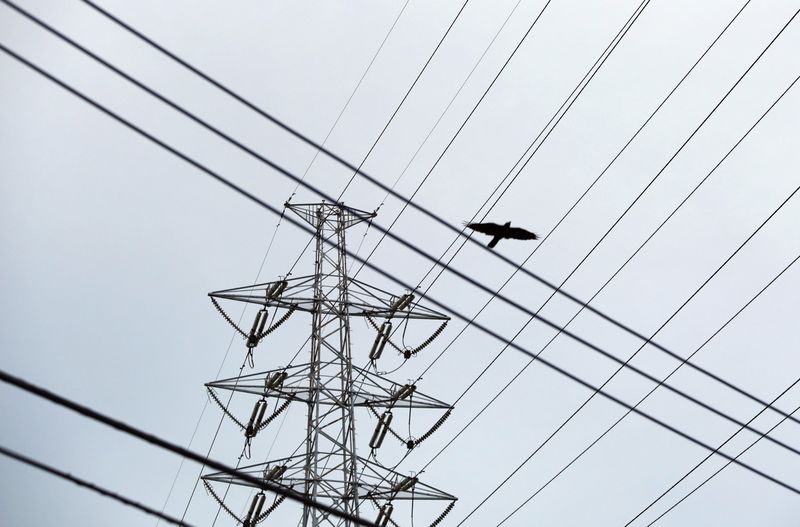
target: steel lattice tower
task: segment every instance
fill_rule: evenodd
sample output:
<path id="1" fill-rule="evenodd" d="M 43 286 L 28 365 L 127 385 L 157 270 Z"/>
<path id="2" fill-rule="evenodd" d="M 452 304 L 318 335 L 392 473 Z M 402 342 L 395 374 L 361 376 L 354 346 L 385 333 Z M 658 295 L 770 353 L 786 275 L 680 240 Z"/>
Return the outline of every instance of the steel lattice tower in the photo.
<path id="1" fill-rule="evenodd" d="M 456 498 L 420 482 L 416 476 L 403 474 L 382 466 L 374 455 L 388 433 L 413 449 L 440 426 L 453 409 L 447 404 L 417 391 L 415 383 L 400 385 L 378 374 L 375 364 L 387 344 L 403 353 L 406 360 L 430 343 L 444 329 L 449 317 L 413 303 L 413 294 L 394 295 L 348 276 L 345 232 L 354 225 L 370 220 L 376 215 L 334 203 L 286 204 L 286 208 L 309 224 L 315 231 L 314 275 L 299 277 L 213 292 L 209 295 L 216 308 L 246 341 L 249 356 L 259 342 L 297 311 L 310 313 L 312 322 L 308 362 L 207 383 L 208 394 L 244 432 L 246 449 L 250 441 L 293 403 L 306 405 L 305 452 L 241 468 L 242 471 L 299 492 L 355 516 L 369 517 L 363 506 L 366 502 L 378 509 L 376 524 L 398 526 L 392 515 L 395 500 L 443 500 L 451 502 L 432 525 L 438 524 L 454 505 Z M 251 486 L 246 482 L 226 474 L 214 473 L 202 476 L 207 491 L 241 524 L 250 527 L 264 520 L 283 500 L 277 497 L 267 508 L 263 491 L 254 497 L 244 518 L 239 517 L 213 488 L 217 484 Z M 416 349 L 402 349 L 392 341 L 392 320 L 439 320 L 440 327 Z M 418 438 L 404 437 L 391 428 L 392 412 L 428 409 L 444 412 L 436 423 Z M 350 321 L 353 317 L 363 317 L 377 331 L 365 369 L 353 364 Z M 258 397 L 248 421 L 235 417 L 220 400 L 217 390 L 229 390 Z M 261 306 L 249 333 L 236 325 L 219 303 L 233 300 Z M 305 527 L 322 525 L 347 526 L 351 524 L 305 505 L 300 523 Z M 378 420 L 368 445 L 356 436 L 356 413 L 360 411 Z M 358 456 L 357 447 L 370 448 L 370 457 Z M 274 410 L 267 416 L 268 399 L 276 401 Z M 274 310 L 272 325 L 267 329 L 268 309 Z"/>

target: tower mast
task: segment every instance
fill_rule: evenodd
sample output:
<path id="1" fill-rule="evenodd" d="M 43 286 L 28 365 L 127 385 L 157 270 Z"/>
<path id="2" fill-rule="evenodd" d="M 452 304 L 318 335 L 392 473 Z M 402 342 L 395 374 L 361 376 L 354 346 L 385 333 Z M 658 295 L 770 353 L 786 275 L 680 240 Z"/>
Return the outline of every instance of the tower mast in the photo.
<path id="1" fill-rule="evenodd" d="M 306 420 L 304 443 L 290 456 L 240 468 L 243 472 L 300 493 L 314 501 L 327 504 L 354 518 L 376 513 L 378 526 L 397 525 L 395 503 L 420 501 L 449 501 L 446 509 L 430 524 L 435 527 L 453 507 L 457 498 L 419 481 L 416 475 L 403 474 L 380 464 L 376 455 L 388 435 L 400 441 L 402 448 L 413 449 L 439 428 L 453 407 L 417 390 L 415 383 L 401 385 L 378 373 L 377 364 L 387 344 L 407 360 L 429 345 L 443 330 L 449 317 L 413 302 L 413 293 L 392 294 L 347 275 L 346 233 L 349 228 L 373 218 L 375 214 L 333 203 L 288 204 L 284 206 L 314 228 L 314 274 L 213 292 L 208 295 L 222 316 L 244 339 L 251 360 L 256 346 L 297 311 L 312 315 L 308 362 L 206 383 L 210 396 L 227 416 L 245 432 L 245 452 L 249 453 L 254 437 L 290 406 L 304 405 Z M 269 506 L 263 490 L 255 495 L 242 518 L 225 501 L 230 485 L 254 486 L 229 474 L 213 473 L 202 476 L 207 491 L 229 515 L 245 527 L 253 527 L 268 517 L 284 499 L 276 496 Z M 439 321 L 440 327 L 417 348 L 400 348 L 392 339 L 392 321 Z M 412 410 L 443 412 L 436 423 L 420 436 L 403 436 L 391 427 L 393 412 L 409 412 L 409 429 Z M 364 353 L 365 368 L 353 364 L 350 320 L 354 317 L 365 318 L 376 332 L 370 353 Z M 260 306 L 249 333 L 236 325 L 224 310 L 220 302 L 240 301 Z M 221 389 L 258 397 L 248 420 L 237 418 L 216 394 Z M 304 504 L 300 523 L 305 527 L 327 525 L 351 527 L 352 521 L 337 518 Z M 378 420 L 373 433 L 356 440 L 356 411 Z M 367 458 L 358 455 L 357 446 L 370 449 Z M 273 323 L 267 328 L 268 310 L 273 310 Z M 216 492 L 215 485 L 227 485 L 225 493 Z M 377 513 L 366 511 L 365 503 L 378 509 Z"/>

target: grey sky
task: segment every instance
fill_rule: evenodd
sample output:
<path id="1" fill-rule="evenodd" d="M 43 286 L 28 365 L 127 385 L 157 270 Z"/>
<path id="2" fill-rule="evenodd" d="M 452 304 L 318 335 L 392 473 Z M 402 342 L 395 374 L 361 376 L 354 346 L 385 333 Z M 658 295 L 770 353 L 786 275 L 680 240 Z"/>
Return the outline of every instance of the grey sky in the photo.
<path id="1" fill-rule="evenodd" d="M 2 368 L 180 444 L 187 444 L 205 401 L 203 384 L 216 378 L 232 333 L 205 296 L 208 291 L 252 283 L 278 220 L 4 55 L 0 59 L 0 213 Z M 105 2 L 101 5 L 319 142 L 323 139 L 404 2 Z M 743 4 L 732 1 L 654 0 L 490 216 L 546 234 Z M 593 304 L 643 333 L 653 332 L 800 183 L 799 97 L 796 86 Z M 555 0 L 415 199 L 455 225 L 471 217 L 640 2 Z M 670 157 L 800 5 L 797 1 L 753 0 L 694 73 L 527 266 L 531 270 L 559 283 Z M 632 415 L 506 525 L 622 525 L 706 454 L 701 449 Z M 800 19 L 796 20 L 565 287 L 588 300 L 800 72 Z M 589 395 L 587 390 L 535 364 L 420 477 L 460 499 L 444 525 L 455 525 Z M 2 385 L 2 444 L 159 508 L 178 469 L 179 459 Z M 276 206 L 290 197 L 294 184 L 209 134 L 4 7 L 0 5 L 0 41 Z M 302 174 L 315 152 L 121 31 L 77 0 L 20 0 L 20 4 L 124 69 L 295 173 Z M 793 268 L 699 354 L 695 362 L 769 401 L 800 376 L 796 327 L 800 270 Z M 516 1 L 472 0 L 364 168 L 388 185 L 395 181 Z M 361 160 L 459 8 L 461 3 L 411 1 L 327 145 L 353 163 Z M 792 199 L 659 335 L 657 340 L 685 357 L 800 252 L 800 196 Z M 4 525 L 151 525 L 147 516 L 2 458 L 1 516 Z M 661 525 L 794 525 L 800 509 L 798 496 L 732 466 L 661 521 Z M 495 525 L 625 411 L 598 398 L 464 525 Z M 542 7 L 542 0 L 524 0 L 398 185 L 402 194 L 411 195 Z M 502 346 L 471 328 L 423 378 L 419 390 L 452 402 Z M 447 423 L 403 462 L 402 472 L 418 471 L 528 359 L 510 349 L 460 403 Z M 720 443 L 735 427 L 659 389 L 641 408 L 710 443 Z M 757 405 L 683 368 L 672 384 L 745 421 L 759 411 Z M 308 319 L 296 316 L 258 348 L 255 367 L 266 370 L 288 362 L 308 335 Z M 545 356 L 599 385 L 617 366 L 561 336 Z M 392 230 L 438 256 L 450 242 L 453 234 L 409 209 Z M 259 279 L 266 281 L 286 273 L 309 238 L 284 221 Z M 580 335 L 625 359 L 640 343 L 592 316 L 582 315 L 570 326 Z M 406 281 L 417 283 L 429 265 L 386 239 L 370 261 Z M 800 459 L 763 441 L 742 459 L 796 486 Z M 513 270 L 476 248 L 465 247 L 453 264 L 492 288 L 500 285 Z M 430 294 L 472 315 L 488 297 L 453 276 L 443 275 Z M 322 156 L 308 172 L 308 182 L 337 195 L 351 173 Z M 392 376 L 400 382 L 416 377 L 463 325 L 455 320 L 433 345 Z M 510 338 L 528 317 L 495 301 L 479 319 Z M 302 438 L 302 410 L 289 411 L 271 456 L 288 455 Z M 166 511 L 180 517 L 200 468 L 185 463 Z M 550 292 L 520 275 L 504 291 L 535 310 Z M 385 193 L 358 177 L 343 199 L 352 206 L 373 210 Z M 241 448 L 241 434 L 226 420 L 212 456 L 233 464 Z M 610 392 L 634 403 L 651 385 L 625 371 L 609 385 Z M 198 525 L 212 525 L 215 503 L 199 488 L 185 518 Z M 676 363 L 649 347 L 633 363 L 656 376 L 666 375 Z M 209 406 L 191 449 L 208 449 L 221 414 Z M 517 342 L 537 352 L 554 333 L 534 322 Z M 354 326 L 355 362 L 363 362 L 372 336 L 360 320 Z M 564 324 L 578 308 L 556 298 L 541 313 Z M 245 348 L 236 339 L 219 377 L 235 376 Z M 256 439 L 253 462 L 265 460 L 280 422 Z M 497 250 L 520 262 L 535 245 L 504 241 Z M 375 221 L 388 227 L 403 204 L 390 198 Z M 299 510 L 285 503 L 269 521 L 293 526 Z M 787 422 L 773 436 L 800 446 L 800 428 Z M 717 458 L 679 488 L 688 490 L 723 463 Z M 779 400 L 784 411 L 800 406 L 800 388 Z M 392 291 L 400 289 L 366 269 L 360 277 Z M 380 458 L 391 466 L 406 450 L 394 444 Z M 652 518 L 683 494 L 674 491 L 645 518 Z M 364 414 L 358 438 L 365 441 L 375 423 Z M 754 436 L 741 433 L 728 452 L 738 453 Z M 771 412 L 753 424 L 764 431 L 779 420 Z M 311 274 L 313 262 L 306 254 L 294 274 Z M 368 254 L 380 233 L 369 230 L 361 254 Z M 365 228 L 350 231 L 350 248 L 357 248 Z M 253 402 L 243 398 L 232 405 L 241 415 Z M 419 327 L 408 340 L 421 341 L 430 327 Z M 315 201 L 317 197 L 301 189 L 294 201 Z M 239 492 L 232 499 L 243 508 L 248 495 Z M 413 415 L 421 429 L 430 417 Z"/>

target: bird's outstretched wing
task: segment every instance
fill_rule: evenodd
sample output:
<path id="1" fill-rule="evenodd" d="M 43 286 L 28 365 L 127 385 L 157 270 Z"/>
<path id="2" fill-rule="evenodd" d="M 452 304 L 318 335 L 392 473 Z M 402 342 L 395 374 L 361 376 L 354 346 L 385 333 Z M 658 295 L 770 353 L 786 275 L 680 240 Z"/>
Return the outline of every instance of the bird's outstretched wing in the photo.
<path id="1" fill-rule="evenodd" d="M 525 240 L 535 240 L 539 237 L 534 233 L 522 228 L 515 227 L 511 227 L 506 229 L 503 235 L 507 238 Z"/>
<path id="2" fill-rule="evenodd" d="M 501 225 L 494 223 L 465 223 L 465 226 L 475 231 L 493 236 L 500 235 L 504 235 L 505 228 Z"/>

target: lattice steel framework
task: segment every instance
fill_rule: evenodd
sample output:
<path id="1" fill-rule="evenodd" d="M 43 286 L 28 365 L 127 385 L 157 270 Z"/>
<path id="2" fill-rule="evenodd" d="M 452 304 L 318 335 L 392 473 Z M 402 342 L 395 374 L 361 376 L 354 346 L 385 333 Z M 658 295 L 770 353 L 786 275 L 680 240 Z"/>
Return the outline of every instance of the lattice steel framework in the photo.
<path id="1" fill-rule="evenodd" d="M 245 433 L 246 449 L 255 435 L 269 424 L 292 403 L 306 405 L 306 424 L 304 453 L 245 467 L 243 471 L 305 494 L 312 499 L 331 504 L 349 514 L 362 516 L 362 503 L 369 502 L 378 508 L 377 525 L 398 525 L 391 517 L 394 500 L 444 500 L 450 502 L 445 511 L 431 525 L 437 525 L 452 507 L 457 498 L 420 482 L 416 476 L 402 474 L 381 465 L 373 455 L 366 459 L 357 454 L 355 412 L 365 410 L 378 421 L 369 446 L 373 454 L 388 433 L 412 449 L 437 429 L 450 414 L 452 406 L 417 391 L 416 385 L 395 383 L 378 374 L 375 362 L 387 344 L 404 354 L 406 359 L 428 345 L 444 328 L 449 317 L 414 303 L 412 294 L 395 295 L 349 277 L 345 247 L 347 229 L 362 222 L 371 220 L 376 214 L 341 206 L 323 203 L 287 204 L 286 208 L 312 226 L 315 231 L 314 275 L 218 291 L 209 294 L 216 308 L 246 341 L 248 353 L 295 312 L 311 313 L 312 324 L 308 362 L 207 383 L 207 388 L 212 399 Z M 205 487 L 227 512 L 243 525 L 250 527 L 264 520 L 281 502 L 279 498 L 264 510 L 265 495 L 261 492 L 254 499 L 245 518 L 237 516 L 214 489 L 214 484 L 250 486 L 246 482 L 226 474 L 214 473 L 203 476 Z M 414 408 L 444 412 L 436 424 L 422 436 L 406 438 L 391 428 L 392 410 L 410 411 Z M 391 334 L 392 320 L 433 320 L 442 323 L 429 339 L 415 349 L 405 349 L 392 342 Z M 351 317 L 365 317 L 377 333 L 370 355 L 372 370 L 355 366 L 351 350 Z M 222 308 L 220 301 L 240 301 L 261 306 L 250 332 L 238 327 Z M 221 390 L 237 392 L 258 398 L 248 421 L 232 414 L 216 393 Z M 339 520 L 309 507 L 304 507 L 301 523 L 304 527 L 324 525 L 351 525 L 345 520 Z M 282 310 L 283 315 L 266 328 L 267 309 Z M 275 410 L 265 418 L 268 399 L 275 401 Z"/>

